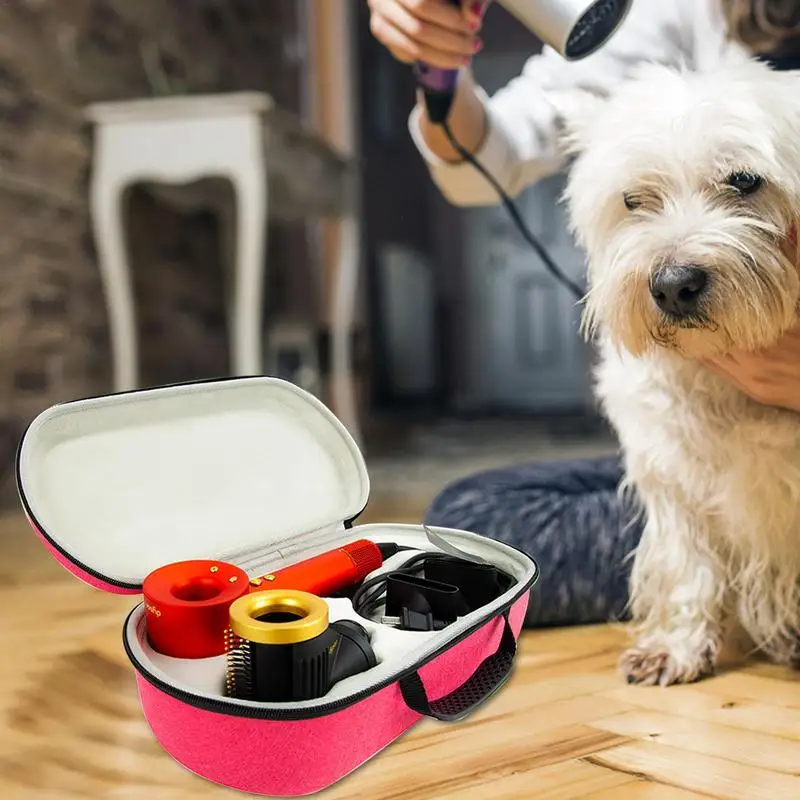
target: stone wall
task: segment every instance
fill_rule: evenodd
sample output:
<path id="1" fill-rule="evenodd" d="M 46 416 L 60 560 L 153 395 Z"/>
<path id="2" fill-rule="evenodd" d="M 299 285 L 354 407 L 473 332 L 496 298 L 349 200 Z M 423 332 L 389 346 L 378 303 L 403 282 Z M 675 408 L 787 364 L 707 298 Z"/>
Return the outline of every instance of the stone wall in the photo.
<path id="1" fill-rule="evenodd" d="M 90 232 L 86 201 L 92 137 L 81 113 L 86 103 L 160 94 L 252 90 L 267 91 L 289 111 L 298 106 L 299 68 L 296 0 L 7 0 L 0 5 L 0 402 L 0 503 L 16 503 L 11 477 L 13 455 L 22 429 L 35 414 L 52 403 L 110 390 L 111 370 L 106 314 Z M 142 191 L 132 193 L 128 221 L 140 335 L 142 378 L 144 385 L 227 374 L 227 345 L 222 303 L 222 280 L 214 219 L 200 214 L 189 217 L 172 212 Z M 270 232 L 270 257 L 279 263 L 304 257 L 298 231 L 281 229 Z"/>

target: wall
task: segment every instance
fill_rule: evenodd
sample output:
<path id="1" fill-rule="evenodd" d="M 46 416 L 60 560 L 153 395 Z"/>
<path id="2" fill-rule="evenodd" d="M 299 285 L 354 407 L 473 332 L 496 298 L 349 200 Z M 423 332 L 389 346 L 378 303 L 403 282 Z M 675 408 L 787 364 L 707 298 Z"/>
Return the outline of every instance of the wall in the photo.
<path id="1" fill-rule="evenodd" d="M 106 313 L 90 234 L 86 203 L 92 136 L 82 118 L 82 107 L 89 102 L 176 92 L 200 93 L 237 90 L 266 90 L 285 108 L 298 110 L 302 70 L 302 50 L 298 36 L 298 3 L 291 0 L 7 0 L 0 5 L 0 308 L 0 485 L 0 502 L 15 502 L 9 476 L 12 456 L 22 429 L 38 411 L 55 402 L 108 391 L 111 377 Z M 221 296 L 221 274 L 214 219 L 179 216 L 139 191 L 132 194 L 129 229 L 139 315 L 143 382 L 147 385 L 227 373 L 227 352 Z M 307 281 L 303 229 L 271 231 L 269 259 L 292 268 L 271 272 L 268 287 L 271 306 L 287 297 L 297 304 Z"/>
<path id="2" fill-rule="evenodd" d="M 448 409 L 452 410 L 469 379 L 471 367 L 469 349 L 463 342 L 469 341 L 471 318 L 466 314 L 470 305 L 468 276 L 466 270 L 466 254 L 462 236 L 469 212 L 450 204 L 429 181 L 428 191 L 432 208 L 430 214 L 433 223 L 433 250 L 438 269 L 441 314 L 442 366 L 442 392 Z M 533 34 L 498 4 L 492 4 L 486 15 L 481 35 L 485 47 L 476 59 L 476 71 L 480 61 L 499 54 L 518 55 L 523 59 L 541 52 L 542 44 Z M 531 252 L 531 260 L 537 257 Z"/>
<path id="3" fill-rule="evenodd" d="M 330 333 L 324 382 L 326 402 L 355 436 L 361 440 L 360 430 L 369 418 L 369 349 L 363 333 L 365 275 L 363 252 L 357 253 L 357 264 L 340 265 L 340 249 L 350 220 L 321 219 L 315 230 L 320 264 L 320 329 Z M 359 133 L 359 92 L 363 72 L 362 67 L 359 25 L 366 5 L 345 0 L 310 0 L 308 8 L 309 74 L 311 79 L 310 120 L 317 134 L 337 152 L 356 159 L 356 167 L 362 175 L 366 159 Z M 351 343 L 349 371 L 354 380 L 343 380 L 342 353 L 334 341 L 338 333 L 346 329 Z M 362 226 L 363 198 L 359 197 L 361 186 L 357 184 L 355 202 L 356 238 L 363 244 L 365 233 Z M 359 419 L 348 419 L 348 407 Z"/>
<path id="4" fill-rule="evenodd" d="M 387 334 L 382 323 L 387 317 L 387 310 L 382 306 L 379 282 L 379 256 L 385 244 L 402 245 L 429 254 L 433 248 L 430 213 L 433 198 L 427 170 L 412 142 L 408 130 L 408 116 L 415 100 L 415 81 L 410 67 L 395 60 L 370 33 L 367 3 L 359 3 L 358 33 L 361 53 L 360 114 L 360 135 L 362 147 L 366 273 L 367 321 L 371 358 L 372 401 L 377 409 L 398 402 L 393 392 L 386 354 Z"/>
<path id="5" fill-rule="evenodd" d="M 432 401 L 440 410 L 451 411 L 454 393 L 463 382 L 466 369 L 465 348 L 460 342 L 465 336 L 466 289 L 461 236 L 464 216 L 463 211 L 449 204 L 434 185 L 408 133 L 408 116 L 415 100 L 415 84 L 411 68 L 394 60 L 370 34 L 366 3 L 360 3 L 361 11 L 359 27 L 362 51 L 361 122 L 364 145 L 364 195 L 370 199 L 364 208 L 368 259 L 370 344 L 374 355 L 374 399 L 377 406 L 407 405 L 407 399 L 395 396 L 387 369 L 386 336 L 381 324 L 384 317 L 375 280 L 377 272 L 376 256 L 386 242 L 407 246 L 431 257 L 434 265 L 436 289 L 435 297 L 437 385 Z M 532 55 L 541 49 L 541 43 L 498 4 L 493 4 L 486 15 L 482 36 L 485 44 L 484 53 L 521 52 Z"/>

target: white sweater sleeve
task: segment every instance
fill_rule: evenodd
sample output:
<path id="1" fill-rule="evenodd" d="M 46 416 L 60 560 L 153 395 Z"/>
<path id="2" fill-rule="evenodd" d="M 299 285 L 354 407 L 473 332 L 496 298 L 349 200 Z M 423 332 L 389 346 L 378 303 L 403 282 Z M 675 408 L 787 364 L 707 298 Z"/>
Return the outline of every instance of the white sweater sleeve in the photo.
<path id="1" fill-rule="evenodd" d="M 691 6 L 698 0 L 635 0 L 626 19 L 605 47 L 581 61 L 568 62 L 549 47 L 528 60 L 521 74 L 490 98 L 482 89 L 477 90 L 487 112 L 487 135 L 475 156 L 512 198 L 539 180 L 561 171 L 566 162 L 558 147 L 559 118 L 548 100 L 548 92 L 577 87 L 606 94 L 622 81 L 631 68 L 645 61 L 667 64 L 692 63 L 695 19 Z M 427 163 L 432 179 L 446 198 L 456 206 L 494 205 L 500 200 L 492 187 L 468 162 L 451 163 L 441 160 L 428 149 L 420 133 L 420 107 L 415 107 L 409 119 L 409 129 L 414 143 Z"/>

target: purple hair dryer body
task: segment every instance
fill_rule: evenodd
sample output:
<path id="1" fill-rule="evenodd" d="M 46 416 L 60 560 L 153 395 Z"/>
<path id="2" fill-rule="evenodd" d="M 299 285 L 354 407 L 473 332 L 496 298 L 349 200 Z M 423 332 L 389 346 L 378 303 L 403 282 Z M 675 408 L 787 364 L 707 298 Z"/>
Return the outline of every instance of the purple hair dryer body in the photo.
<path id="1" fill-rule="evenodd" d="M 448 116 L 450 104 L 457 87 L 459 71 L 455 69 L 445 69 L 433 67 L 418 61 L 414 66 L 414 70 L 417 82 L 424 92 L 429 118 L 436 123 L 443 123 Z M 456 7 L 461 7 L 461 0 L 443 0 Z M 492 0 L 485 0 L 487 5 Z"/>

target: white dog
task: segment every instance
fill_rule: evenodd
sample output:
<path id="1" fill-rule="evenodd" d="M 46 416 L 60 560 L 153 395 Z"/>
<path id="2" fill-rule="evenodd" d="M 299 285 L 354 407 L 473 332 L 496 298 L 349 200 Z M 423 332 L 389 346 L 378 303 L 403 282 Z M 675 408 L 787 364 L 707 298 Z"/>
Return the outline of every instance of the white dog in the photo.
<path id="1" fill-rule="evenodd" d="M 800 214 L 800 77 L 748 61 L 728 64 L 714 73 L 697 74 L 653 66 L 644 67 L 611 98 L 569 95 L 557 103 L 565 119 L 567 145 L 576 156 L 565 195 L 574 230 L 589 259 L 589 284 L 584 317 L 586 330 L 598 336 L 600 360 L 595 379 L 599 401 L 620 439 L 628 478 L 646 515 L 646 528 L 633 560 L 630 603 L 636 642 L 621 661 L 628 682 L 663 685 L 694 680 L 712 672 L 728 621 L 738 619 L 757 647 L 779 663 L 800 666 L 800 415 L 757 404 L 708 370 L 703 359 L 735 348 L 755 350 L 774 342 L 794 322 L 800 294 L 796 229 Z"/>

